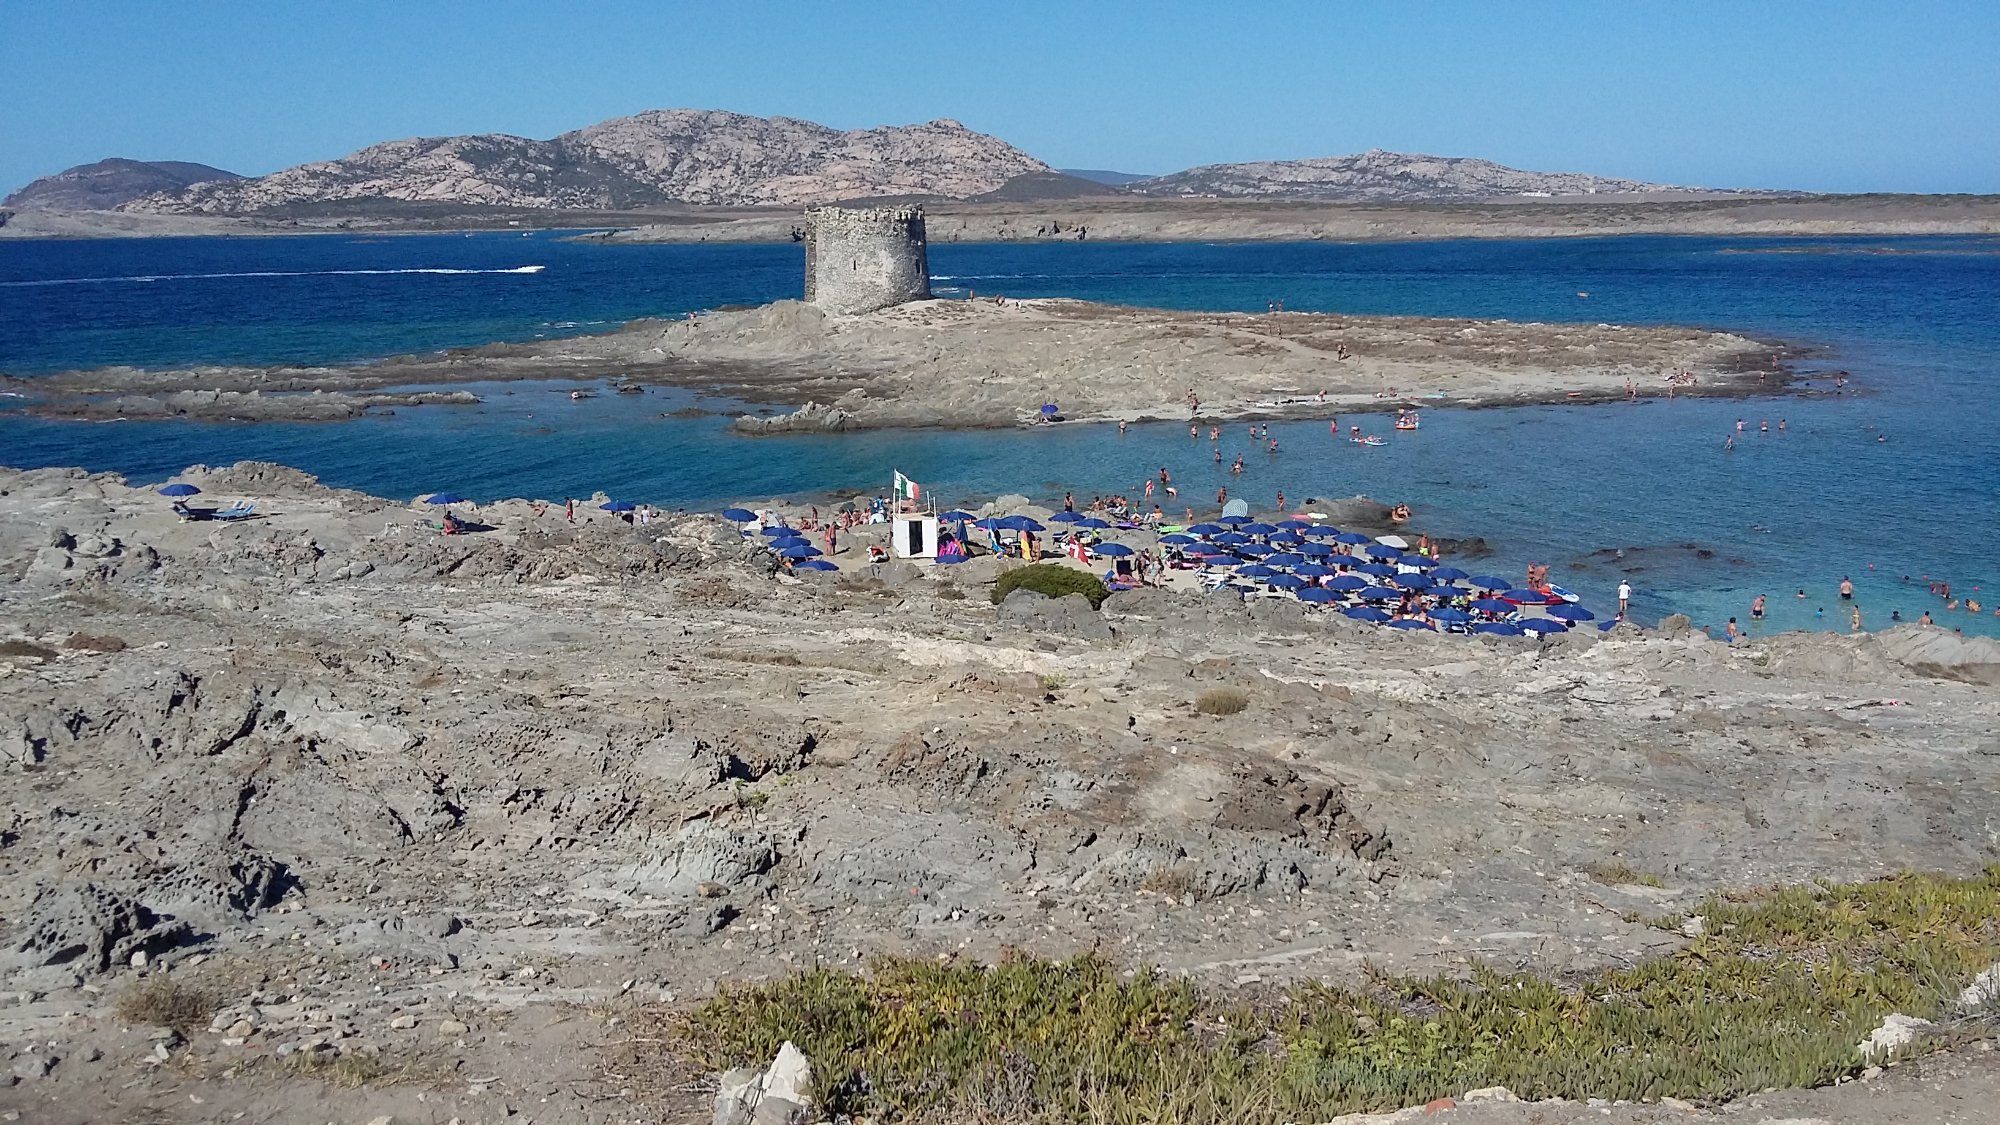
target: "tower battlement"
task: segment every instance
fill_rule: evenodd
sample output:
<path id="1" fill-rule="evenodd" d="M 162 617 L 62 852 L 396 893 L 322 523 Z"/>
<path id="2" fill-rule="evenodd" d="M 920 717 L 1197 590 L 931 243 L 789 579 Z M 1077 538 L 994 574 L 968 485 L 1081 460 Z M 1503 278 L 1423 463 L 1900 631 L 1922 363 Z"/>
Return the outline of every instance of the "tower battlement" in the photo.
<path id="1" fill-rule="evenodd" d="M 924 215 L 920 205 L 870 208 L 821 207 L 806 211 L 806 301 L 838 315 L 867 313 L 909 301 L 930 298 Z"/>

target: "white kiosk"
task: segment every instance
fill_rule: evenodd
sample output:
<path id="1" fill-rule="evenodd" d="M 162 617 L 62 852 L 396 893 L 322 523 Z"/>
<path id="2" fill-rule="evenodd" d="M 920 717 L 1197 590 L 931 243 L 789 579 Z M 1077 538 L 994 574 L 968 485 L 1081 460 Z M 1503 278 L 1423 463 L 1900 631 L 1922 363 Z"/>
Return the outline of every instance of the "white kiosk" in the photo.
<path id="1" fill-rule="evenodd" d="M 891 544 L 894 557 L 903 559 L 936 557 L 939 540 L 939 523 L 934 515 L 897 515 L 892 518 Z"/>

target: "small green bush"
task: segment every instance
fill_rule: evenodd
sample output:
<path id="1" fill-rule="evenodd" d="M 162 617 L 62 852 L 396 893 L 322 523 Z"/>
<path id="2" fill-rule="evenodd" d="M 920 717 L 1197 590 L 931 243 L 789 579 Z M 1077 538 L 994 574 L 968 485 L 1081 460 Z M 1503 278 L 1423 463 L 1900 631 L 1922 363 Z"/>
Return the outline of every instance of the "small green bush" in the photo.
<path id="1" fill-rule="evenodd" d="M 1006 571 L 996 580 L 992 593 L 992 603 L 999 604 L 1015 589 L 1024 589 L 1053 598 L 1076 594 L 1084 595 L 1095 610 L 1110 593 L 1100 579 L 1094 575 L 1057 564 L 1035 564 Z"/>
<path id="2" fill-rule="evenodd" d="M 1247 693 L 1240 689 L 1228 687 L 1211 689 L 1202 693 L 1195 701 L 1194 706 L 1197 712 L 1208 715 L 1223 716 L 1238 714 L 1247 708 L 1249 701 Z"/>
<path id="3" fill-rule="evenodd" d="M 1352 1111 L 1390 1109 L 1502 1084 L 1523 1098 L 1728 1099 L 1766 1088 L 1824 1085 L 1860 1070 L 1856 1045 L 1891 1011 L 1939 1017 L 1951 997 L 2000 953 L 2000 865 L 1968 880 L 1910 874 L 1860 885 L 1819 884 L 1709 899 L 1698 907 L 1709 928 L 1683 949 L 1627 968 L 1545 977 L 1475 963 L 1462 978 L 1372 975 L 1352 988 L 1309 981 L 1292 987 L 1284 1004 L 1247 1007 L 1150 970 L 1128 975 L 1097 954 L 1059 962 L 1012 956 L 990 967 L 957 960 L 889 959 L 858 975 L 819 967 L 771 982 L 726 987 L 694 1011 L 669 1018 L 680 1059 L 709 1070 L 764 1063 L 790 1038 L 811 1058 L 827 1112 L 892 1119 L 1219 1125 L 1244 1121 L 1313 1121 Z"/>

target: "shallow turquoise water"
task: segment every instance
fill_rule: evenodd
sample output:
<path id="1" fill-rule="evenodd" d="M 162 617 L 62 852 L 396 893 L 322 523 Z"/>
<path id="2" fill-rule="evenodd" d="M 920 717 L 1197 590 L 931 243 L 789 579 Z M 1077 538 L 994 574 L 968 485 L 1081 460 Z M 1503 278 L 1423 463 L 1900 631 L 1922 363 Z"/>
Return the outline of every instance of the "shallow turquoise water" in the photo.
<path id="1" fill-rule="evenodd" d="M 1996 633 L 1992 615 L 1947 614 L 1901 575 L 1949 577 L 1959 592 L 2000 582 L 1992 548 L 2000 538 L 2000 244 L 1960 239 L 1773 241 L 1636 238 L 1392 245 L 934 246 L 938 288 L 1250 311 L 1282 298 L 1289 309 L 1709 325 L 1823 345 L 1821 365 L 1849 370 L 1862 393 L 1818 398 L 1425 412 L 1423 430 L 1372 450 L 1330 441 L 1324 423 L 1276 424 L 1277 458 L 1251 449 L 1245 425 L 1225 429 L 1224 454 L 1246 453 L 1247 473 L 1231 478 L 1180 425 L 1063 428 L 740 439 L 718 418 L 660 419 L 691 396 L 570 400 L 555 387 L 493 386 L 478 409 L 418 410 L 338 426 L 41 422 L 0 414 L 0 463 L 82 465 L 156 479 L 188 464 L 254 457 L 298 465 L 336 484 L 402 497 L 445 487 L 471 496 L 611 494 L 676 507 L 841 489 L 880 491 L 897 468 L 949 499 L 1014 490 L 1045 497 L 1129 490 L 1164 464 L 1198 509 L 1222 484 L 1262 505 L 1281 487 L 1290 498 L 1360 494 L 1412 503 L 1430 529 L 1493 541 L 1501 574 L 1538 559 L 1601 605 L 1618 579 L 1585 557 L 1600 549 L 1700 543 L 1715 556 L 1644 550 L 1635 608 L 1644 617 L 1679 609 L 1718 624 L 1760 591 L 1772 595 L 1769 628 L 1846 626 L 1832 589 L 1844 573 L 1855 577 L 1870 627 L 1932 607 L 1947 624 Z M 382 239 L 150 240 L 0 246 L 0 369 L 19 375 L 95 363 L 343 361 L 392 352 L 588 330 L 596 323 L 795 295 L 801 253 L 794 247 L 608 247 L 507 234 Z M 512 270 L 533 264 L 539 273 L 347 273 L 351 270 Z M 1720 446 L 1738 416 L 1751 431 L 1730 455 Z M 1387 418 L 1354 418 L 1370 430 L 1387 433 Z"/>

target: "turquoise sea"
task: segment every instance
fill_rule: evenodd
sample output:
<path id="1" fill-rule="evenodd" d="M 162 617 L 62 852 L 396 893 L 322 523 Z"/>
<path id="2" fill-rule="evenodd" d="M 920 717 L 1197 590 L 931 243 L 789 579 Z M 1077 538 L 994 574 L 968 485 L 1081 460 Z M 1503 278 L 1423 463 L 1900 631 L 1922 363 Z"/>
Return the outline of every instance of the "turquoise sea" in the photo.
<path id="1" fill-rule="evenodd" d="M 730 435 L 722 417 L 659 418 L 696 398 L 678 393 L 568 401 L 565 387 L 492 384 L 480 408 L 433 408 L 335 425 L 48 422 L 0 410 L 0 464 L 84 466 L 156 481 L 191 463 L 257 458 L 293 464 L 336 484 L 402 498 L 445 488 L 476 497 L 589 495 L 591 491 L 676 508 L 843 490 L 881 491 L 900 469 L 947 501 L 1017 491 L 1044 499 L 1128 490 L 1164 464 L 1190 500 L 1211 500 L 1219 483 L 1254 500 L 1363 494 L 1411 503 L 1429 529 L 1486 538 L 1497 553 L 1478 568 L 1513 574 L 1533 559 L 1601 606 L 1628 565 L 1642 619 L 1681 609 L 1718 626 L 1760 592 L 1772 595 L 1768 628 L 1847 628 L 1832 587 L 1851 574 L 1870 628 L 1929 609 L 1947 626 L 2000 634 L 1997 596 L 1977 619 L 1927 596 L 1925 576 L 1949 579 L 1959 594 L 2000 586 L 2000 240 L 1956 238 L 1766 240 L 1637 238 L 1389 244 L 939 245 L 930 254 L 939 295 L 1063 296 L 1180 308 L 1261 310 L 1278 298 L 1291 310 L 1710 325 L 1812 346 L 1807 396 L 1425 413 L 1423 429 L 1371 451 L 1329 441 L 1324 423 L 1275 424 L 1276 458 L 1250 448 L 1245 425 L 1225 429 L 1225 454 L 1246 453 L 1248 472 L 1229 478 L 1180 424 L 959 433 L 931 431 L 751 439 Z M 77 366 L 350 361 L 399 352 L 602 330 L 628 319 L 797 295 L 803 253 L 795 246 L 615 246 L 513 234 L 0 243 L 0 372 L 29 376 Z M 1722 442 L 1740 416 L 1750 430 L 1730 454 Z M 1835 396 L 1825 372 L 1850 372 L 1849 393 Z"/>

